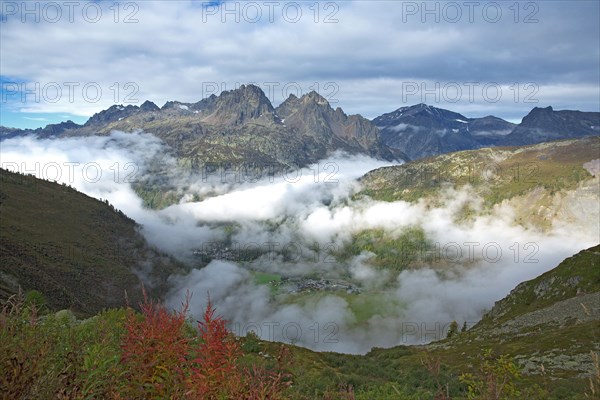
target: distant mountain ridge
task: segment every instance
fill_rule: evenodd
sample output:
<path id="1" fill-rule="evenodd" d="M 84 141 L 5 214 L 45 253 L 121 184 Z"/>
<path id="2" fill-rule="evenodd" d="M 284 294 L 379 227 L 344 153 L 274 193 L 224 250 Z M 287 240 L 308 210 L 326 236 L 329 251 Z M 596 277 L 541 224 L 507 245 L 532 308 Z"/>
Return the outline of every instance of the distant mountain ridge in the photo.
<path id="1" fill-rule="evenodd" d="M 551 107 L 535 108 L 517 125 L 492 115 L 480 118 L 470 118 L 458 113 L 424 104 L 404 107 L 382 115 L 370 121 L 359 115 L 346 115 L 340 107 L 333 109 L 326 99 L 314 91 L 299 97 L 292 95 L 275 108 L 261 89 L 254 85 L 243 85 L 237 89 L 210 96 L 195 103 L 168 101 L 162 108 L 148 100 L 141 105 L 114 105 L 95 114 L 83 125 L 68 121 L 32 130 L 0 127 L 0 140 L 30 134 L 43 138 L 66 136 L 105 135 L 116 129 L 128 132 L 142 129 L 159 137 L 172 147 L 175 155 L 189 165 L 219 162 L 264 164 L 286 166 L 303 166 L 316 162 L 337 150 L 389 160 L 412 160 L 457 151 L 493 146 L 511 146 L 596 135 L 600 135 L 600 113 L 565 110 L 556 111 Z"/>
<path id="2" fill-rule="evenodd" d="M 0 126 L 0 140 L 21 136 L 30 135 L 35 135 L 41 138 L 45 138 L 57 136 L 68 130 L 77 129 L 83 126 L 70 120 L 56 124 L 50 124 L 43 128 L 31 129 L 22 129 Z"/>
<path id="3" fill-rule="evenodd" d="M 277 108 L 273 106 L 262 90 L 256 85 L 243 85 L 237 89 L 223 92 L 218 96 L 212 95 L 195 103 L 168 102 L 161 108 L 148 100 L 140 106 L 130 105 L 116 105 L 93 115 L 83 126 L 70 122 L 38 130 L 20 130 L 1 128 L 0 139 L 30 134 L 46 137 L 106 135 L 115 130 L 129 132 L 140 130 L 152 133 L 165 141 L 184 164 L 194 166 L 204 163 L 249 163 L 281 167 L 304 166 L 318 161 L 339 150 L 352 154 L 364 154 L 386 160 L 403 159 L 404 155 L 400 151 L 390 149 L 382 143 L 378 129 L 367 119 L 359 115 L 347 115 L 339 108 L 335 111 L 324 98 L 315 92 L 308 93 L 299 98 L 293 95 Z"/>
<path id="4" fill-rule="evenodd" d="M 596 112 L 586 112 L 565 110 L 555 111 L 552 107 L 540 108 L 535 107 L 528 115 L 524 117 L 522 121 L 506 138 L 505 143 L 509 145 L 519 145 L 532 144 L 543 141 L 572 138 L 577 138 L 600 134 L 600 113 Z"/>
<path id="5" fill-rule="evenodd" d="M 543 108 L 535 108 L 517 125 L 493 116 L 488 116 L 481 118 L 469 118 L 457 113 L 423 104 L 407 107 L 402 107 L 390 113 L 383 114 L 372 121 L 380 130 L 383 143 L 404 153 L 412 160 L 462 150 L 469 150 L 492 146 L 511 146 L 533 144 L 554 140 L 576 138 L 600 134 L 600 112 L 584 112 L 567 110 L 555 111 L 551 107 Z"/>

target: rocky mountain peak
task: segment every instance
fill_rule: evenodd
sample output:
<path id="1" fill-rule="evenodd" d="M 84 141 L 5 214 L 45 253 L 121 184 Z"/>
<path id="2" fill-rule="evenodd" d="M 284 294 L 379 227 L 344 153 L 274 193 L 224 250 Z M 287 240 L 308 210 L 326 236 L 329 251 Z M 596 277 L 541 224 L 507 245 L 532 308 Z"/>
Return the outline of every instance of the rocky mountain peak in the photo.
<path id="1" fill-rule="evenodd" d="M 161 109 L 154 103 L 148 100 L 147 100 L 140 106 L 140 110 L 145 112 L 158 111 Z"/>
<path id="2" fill-rule="evenodd" d="M 300 103 L 300 99 L 296 96 L 294 94 L 290 94 L 288 98 L 284 101 L 276 108 L 276 112 L 279 117 L 285 119 L 291 114 L 297 111 Z"/>
<path id="3" fill-rule="evenodd" d="M 576 138 L 600 134 L 600 113 L 596 112 L 584 112 L 573 110 L 555 110 L 550 106 L 543 108 L 534 107 L 530 113 L 523 118 L 521 124 L 516 127 L 507 138 L 511 145 L 519 145 L 536 143 L 564 138 Z"/>
<path id="4" fill-rule="evenodd" d="M 269 120 L 274 120 L 275 111 L 271 103 L 262 90 L 258 86 L 252 85 L 242 85 L 238 89 L 222 92 L 218 97 L 206 102 L 209 109 L 206 111 L 211 114 L 203 120 L 213 124 L 228 125 L 240 125 L 252 119 L 265 118 Z"/>
<path id="5" fill-rule="evenodd" d="M 374 156 L 390 160 L 399 157 L 381 144 L 378 130 L 370 121 L 358 115 L 347 116 L 340 107 L 334 110 L 326 99 L 315 91 L 311 91 L 300 98 L 291 95 L 276 108 L 277 115 L 283 119 L 286 127 L 293 130 L 297 136 L 303 136 L 315 139 L 329 148 L 340 148 L 352 153 L 365 152 Z"/>
<path id="6" fill-rule="evenodd" d="M 477 120 L 468 118 L 459 113 L 431 106 L 424 103 L 420 103 L 412 106 L 402 107 L 390 113 L 384 114 L 372 120 L 380 130 L 382 139 L 387 146 L 399 149 L 413 159 L 439 154 L 443 152 L 457 151 L 481 147 L 479 143 L 472 137 L 471 124 Z M 493 136 L 499 134 L 498 130 L 502 130 L 502 134 L 510 134 L 510 127 L 506 133 L 507 128 L 498 121 L 494 124 L 482 124 L 476 129 L 482 134 Z"/>
<path id="7" fill-rule="evenodd" d="M 141 109 L 137 106 L 131 105 L 124 106 L 122 105 L 114 105 L 107 109 L 99 112 L 95 114 L 86 122 L 84 126 L 96 126 L 105 125 L 117 121 L 121 119 L 126 118 L 138 112 Z"/>
<path id="8" fill-rule="evenodd" d="M 556 114 L 551 106 L 543 108 L 539 107 L 534 107 L 522 120 L 522 124 L 530 123 L 536 121 L 540 119 L 552 119 L 559 116 Z"/>
<path id="9" fill-rule="evenodd" d="M 282 118 L 288 118 L 291 114 L 302 115 L 304 119 L 310 119 L 312 114 L 322 114 L 322 118 L 326 114 L 333 113 L 333 110 L 326 99 L 315 91 L 312 91 L 299 98 L 293 94 L 290 94 L 288 98 L 276 108 L 276 113 Z"/>
<path id="10" fill-rule="evenodd" d="M 329 106 L 329 103 L 325 98 L 315 91 L 312 91 L 302 96 L 301 101 L 304 103 L 308 103 L 310 102 L 315 103 L 319 105 L 325 106 Z"/>

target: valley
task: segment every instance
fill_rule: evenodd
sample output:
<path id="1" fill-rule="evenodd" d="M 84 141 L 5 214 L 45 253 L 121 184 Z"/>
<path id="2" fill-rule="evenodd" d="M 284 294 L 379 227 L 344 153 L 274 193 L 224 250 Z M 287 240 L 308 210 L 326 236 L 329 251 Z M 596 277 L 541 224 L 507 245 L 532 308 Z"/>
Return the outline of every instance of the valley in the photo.
<path id="1" fill-rule="evenodd" d="M 448 394 L 460 399 L 466 376 L 481 362 L 480 355 L 492 347 L 495 353 L 515 355 L 513 362 L 524 374 L 515 382 L 547 398 L 570 392 L 573 399 L 593 373 L 597 333 L 597 246 L 552 269 L 565 257 L 598 243 L 599 137 L 551 142 L 526 147 L 501 147 L 453 153 L 399 165 L 343 152 L 291 175 L 267 174 L 254 182 L 224 181 L 218 172 L 211 179 L 179 165 L 175 158 L 159 158 L 168 174 L 159 174 L 162 183 L 181 195 L 155 210 L 139 197 L 135 187 L 156 177 L 157 159 L 167 146 L 151 135 L 113 133 L 97 142 L 87 137 L 41 142 L 40 154 L 23 155 L 28 138 L 3 140 L 3 161 L 11 167 L 43 160 L 43 153 L 62 154 L 62 158 L 76 166 L 70 182 L 46 182 L 29 175 L 2 170 L 2 297 L 7 302 L 21 291 L 50 314 L 65 307 L 80 318 L 88 318 L 106 307 L 137 306 L 142 286 L 173 310 L 189 292 L 192 315 L 206 306 L 207 295 L 234 334 L 242 337 L 246 358 L 259 365 L 276 351 L 277 342 L 287 343 L 295 361 L 289 366 L 292 375 L 314 376 L 312 383 L 298 383 L 285 397 L 302 398 L 308 391 L 338 397 L 345 390 L 354 391 L 356 398 L 417 398 L 439 392 L 443 381 Z M 78 148 L 85 148 L 99 160 L 111 152 L 109 159 L 136 164 L 136 184 L 115 179 L 110 163 L 101 164 L 103 179 L 92 184 L 79 172 Z M 452 322 L 464 326 L 463 333 L 447 338 Z M 442 375 L 427 369 L 427 363 L 442 363 Z M 335 373 L 335 381 L 322 378 L 325 370 Z M 111 329 L 122 329 L 121 322 L 111 322 Z M 80 194 L 71 185 L 103 201 Z M 56 241 L 57 232 L 72 235 Z M 418 384 L 417 376 L 429 376 Z M 141 144 L 144 151 L 132 151 Z"/>
<path id="2" fill-rule="evenodd" d="M 336 342 L 314 342 L 301 334 L 293 343 L 318 350 L 330 350 L 363 354 L 374 346 L 387 347 L 405 343 L 422 344 L 443 338 L 451 321 L 474 325 L 493 304 L 523 280 L 533 278 L 583 247 L 594 245 L 598 236 L 598 177 L 595 165 L 600 147 L 597 137 L 560 141 L 522 147 L 500 147 L 448 154 L 395 166 L 388 162 L 341 152 L 299 171 L 293 181 L 287 174 L 265 176 L 255 182 L 222 181 L 217 173 L 210 179 L 179 166 L 175 158 L 161 157 L 162 167 L 172 166 L 168 173 L 157 175 L 183 196 L 160 210 L 148 208 L 133 187 L 156 176 L 156 157 L 164 154 L 165 144 L 151 135 L 116 133 L 96 139 L 85 136 L 63 138 L 71 149 L 84 147 L 103 158 L 107 150 L 120 160 L 136 164 L 136 183 L 115 180 L 106 163 L 101 184 L 79 179 L 69 183 L 135 216 L 139 224 L 135 229 L 155 254 L 163 254 L 165 267 L 152 266 L 139 259 L 130 266 L 140 280 L 175 309 L 188 290 L 195 294 L 191 303 L 195 309 L 203 309 L 207 294 L 232 325 L 248 326 L 266 321 L 298 324 L 304 331 L 315 324 L 335 324 L 339 332 Z M 61 153 L 70 163 L 79 164 L 76 153 L 65 152 L 61 140 L 44 142 L 46 152 Z M 22 154 L 20 138 L 4 140 L 5 155 Z M 15 276 L 23 268 L 4 271 L 5 287 L 12 283 L 15 294 Z M 52 292 L 42 285 L 25 286 L 53 298 Z M 275 332 L 270 339 L 285 342 L 290 339 L 285 332 Z M 490 280 L 496 282 L 485 295 L 479 290 Z M 24 165 L 10 159 L 5 158 L 7 165 Z M 128 150 L 142 143 L 143 152 Z M 43 159 L 42 153 L 30 155 L 31 159 Z M 478 302 L 464 301 L 470 296 L 478 297 Z"/>
<path id="3" fill-rule="evenodd" d="M 85 0 L 74 2 L 0 0 L 0 400 L 316 400 L 600 400 L 600 2 L 581 0 L 481 2 L 351 0 L 298 2 Z"/>

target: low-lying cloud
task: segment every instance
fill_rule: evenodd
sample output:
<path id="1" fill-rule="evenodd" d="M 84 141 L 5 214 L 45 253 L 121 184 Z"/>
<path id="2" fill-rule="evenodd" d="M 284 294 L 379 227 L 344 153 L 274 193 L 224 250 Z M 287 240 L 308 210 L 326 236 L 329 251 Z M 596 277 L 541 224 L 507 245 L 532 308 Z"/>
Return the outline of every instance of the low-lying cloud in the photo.
<path id="1" fill-rule="evenodd" d="M 363 353 L 374 347 L 420 343 L 443 337 L 450 321 L 475 323 L 483 313 L 519 283 L 555 267 L 562 259 L 598 242 L 598 224 L 589 223 L 600 216 L 598 208 L 574 222 L 559 221 L 547 231 L 516 224 L 513 209 L 506 204 L 483 213 L 481 200 L 470 187 L 444 189 L 440 204 L 375 201 L 365 197 L 353 198 L 360 185 L 356 180 L 366 172 L 389 164 L 363 156 L 338 154 L 294 173 L 268 176 L 253 182 L 223 182 L 218 174 L 210 176 L 180 170 L 164 144 L 151 134 L 114 132 L 109 136 L 38 140 L 30 137 L 2 141 L 2 167 L 69 184 L 91 196 L 107 200 L 141 224 L 141 231 L 152 245 L 197 267 L 186 276 L 171 276 L 167 304 L 176 309 L 189 289 L 192 293 L 192 312 L 200 314 L 209 298 L 237 334 L 243 335 L 252 329 L 265 339 L 290 342 L 319 350 Z M 376 266 L 377 256 L 367 248 L 351 257 L 345 250 L 357 234 L 366 230 L 380 230 L 386 237 L 397 238 L 414 226 L 421 228 L 430 244 L 427 249 L 398 248 L 399 258 L 408 254 L 419 260 L 419 267 L 396 272 Z M 161 178 L 179 191 L 181 201 L 161 210 L 146 209 L 131 182 L 149 182 L 157 173 L 157 159 L 160 163 Z M 284 278 L 282 282 L 266 285 L 257 279 L 258 272 L 275 274 Z M 467 207 L 479 213 L 467 220 L 456 217 Z M 209 259 L 204 264 L 198 254 Z"/>

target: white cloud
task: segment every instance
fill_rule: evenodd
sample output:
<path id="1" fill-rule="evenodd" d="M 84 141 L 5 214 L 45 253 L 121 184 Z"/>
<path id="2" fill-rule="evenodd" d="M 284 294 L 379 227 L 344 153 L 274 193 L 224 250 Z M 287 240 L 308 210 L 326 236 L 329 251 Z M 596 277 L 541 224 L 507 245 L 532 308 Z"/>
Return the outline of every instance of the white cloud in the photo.
<path id="1" fill-rule="evenodd" d="M 367 157 L 338 154 L 302 170 L 302 178 L 295 183 L 277 176 L 272 183 L 268 177 L 256 183 L 226 184 L 180 173 L 160 140 L 150 134 L 113 132 L 110 136 L 38 140 L 27 137 L 2 141 L 2 166 L 70 184 L 88 195 L 108 200 L 142 225 L 142 232 L 151 243 L 176 256 L 189 260 L 192 251 L 225 238 L 227 234 L 223 224 L 233 224 L 231 239 L 236 244 L 274 251 L 251 262 L 241 262 L 234 252 L 234 260 L 214 260 L 206 267 L 185 276 L 172 276 L 169 303 L 173 308 L 183 300 L 186 290 L 193 290 L 192 310 L 199 314 L 205 305 L 208 292 L 217 310 L 241 333 L 259 327 L 264 338 L 295 342 L 313 349 L 363 353 L 375 346 L 390 346 L 403 343 L 417 343 L 443 337 L 446 324 L 452 320 L 473 322 L 516 285 L 556 266 L 562 259 L 597 243 L 600 234 L 595 223 L 600 217 L 597 191 L 565 200 L 570 206 L 569 218 L 555 221 L 553 229 L 545 232 L 515 224 L 515 211 L 506 203 L 469 221 L 458 223 L 456 216 L 467 204 L 474 210 L 481 209 L 481 200 L 468 186 L 458 191 L 448 187 L 443 193 L 441 206 L 398 201 L 390 203 L 366 199 L 352 200 L 349 196 L 359 187 L 355 180 L 365 172 L 387 164 Z M 392 238 L 411 226 L 421 226 L 434 247 L 424 260 L 436 266 L 398 273 L 383 272 L 374 266 L 373 254 L 365 252 L 344 262 L 336 260 L 327 251 L 341 250 L 354 234 L 365 229 L 381 229 Z M 369 293 L 346 297 L 336 292 L 312 296 L 302 296 L 301 302 L 285 292 L 273 300 L 267 286 L 255 284 L 250 269 L 296 277 L 353 280 Z M 201 193 L 210 197 L 198 202 L 184 202 L 159 211 L 148 210 L 124 178 L 133 170 L 138 179 L 148 175 L 157 156 L 168 167 L 170 183 L 189 195 Z M 336 166 L 335 183 L 326 180 L 332 164 Z M 281 251 L 287 245 L 295 257 L 285 258 Z M 366 317 L 361 310 L 372 310 Z M 586 213 L 577 212 L 581 205 Z"/>

